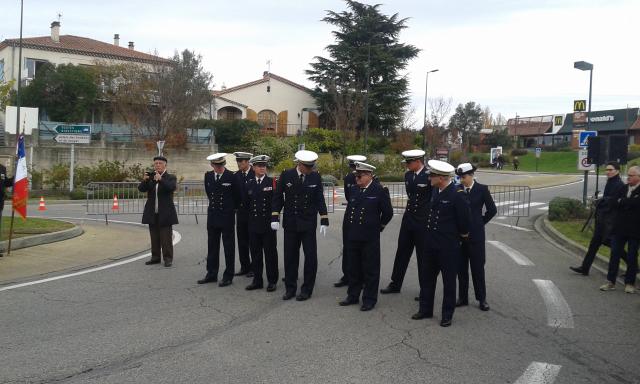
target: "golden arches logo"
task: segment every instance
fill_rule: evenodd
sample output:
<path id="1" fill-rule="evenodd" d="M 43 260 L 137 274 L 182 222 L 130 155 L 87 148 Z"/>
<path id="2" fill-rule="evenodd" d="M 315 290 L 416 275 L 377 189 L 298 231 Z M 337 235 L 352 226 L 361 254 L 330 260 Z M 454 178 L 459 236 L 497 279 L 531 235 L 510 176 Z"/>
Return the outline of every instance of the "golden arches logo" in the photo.
<path id="1" fill-rule="evenodd" d="M 574 112 L 582 112 L 586 111 L 586 100 L 574 100 Z"/>
<path id="2" fill-rule="evenodd" d="M 559 126 L 559 125 L 563 125 L 563 116 L 555 116 L 554 121 L 554 125 Z"/>

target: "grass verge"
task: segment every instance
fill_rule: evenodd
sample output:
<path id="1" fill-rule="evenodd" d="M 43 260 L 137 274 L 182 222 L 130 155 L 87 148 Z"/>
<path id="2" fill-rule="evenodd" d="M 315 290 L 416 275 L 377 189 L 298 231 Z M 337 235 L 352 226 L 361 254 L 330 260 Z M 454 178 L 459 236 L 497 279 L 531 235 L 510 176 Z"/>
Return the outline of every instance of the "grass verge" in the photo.
<path id="1" fill-rule="evenodd" d="M 35 218 L 28 218 L 24 220 L 20 217 L 16 217 L 14 221 L 14 225 L 13 229 L 14 233 L 13 237 L 15 238 L 33 235 L 55 232 L 65 230 L 73 227 L 73 224 L 61 221 L 55 220 Z M 2 223 L 0 240 L 8 240 L 11 217 L 2 217 Z"/>
<path id="2" fill-rule="evenodd" d="M 593 232 L 591 227 L 587 227 L 583 233 L 581 230 L 586 220 L 574 220 L 572 221 L 550 221 L 550 224 L 557 230 L 565 236 L 586 248 L 588 248 Z M 602 245 L 597 253 L 609 259 L 610 255 L 610 248 L 606 246 Z"/>

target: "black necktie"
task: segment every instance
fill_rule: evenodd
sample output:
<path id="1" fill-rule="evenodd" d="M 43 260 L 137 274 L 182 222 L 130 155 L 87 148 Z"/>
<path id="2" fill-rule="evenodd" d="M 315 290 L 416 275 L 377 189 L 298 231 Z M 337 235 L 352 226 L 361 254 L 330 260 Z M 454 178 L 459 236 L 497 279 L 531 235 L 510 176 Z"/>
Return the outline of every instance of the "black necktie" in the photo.
<path id="1" fill-rule="evenodd" d="M 470 193 L 470 188 L 466 187 L 468 188 L 465 188 L 465 193 L 468 194 Z"/>
<path id="2" fill-rule="evenodd" d="M 261 184 L 261 180 L 263 179 L 259 178 L 258 177 L 257 184 L 260 185 Z"/>
<path id="3" fill-rule="evenodd" d="M 304 183 L 304 174 L 300 174 L 300 182 L 303 183 Z"/>
<path id="4" fill-rule="evenodd" d="M 216 182 L 219 182 L 220 178 L 220 175 L 218 174 L 216 174 Z"/>

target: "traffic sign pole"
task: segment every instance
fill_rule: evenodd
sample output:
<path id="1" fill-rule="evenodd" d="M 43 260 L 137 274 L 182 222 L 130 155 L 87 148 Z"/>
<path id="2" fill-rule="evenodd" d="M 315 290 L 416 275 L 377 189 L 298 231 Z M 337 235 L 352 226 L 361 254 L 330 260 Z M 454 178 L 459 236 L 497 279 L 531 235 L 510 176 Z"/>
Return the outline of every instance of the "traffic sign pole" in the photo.
<path id="1" fill-rule="evenodd" d="M 583 204 L 586 208 L 587 202 L 587 197 L 588 181 L 588 177 L 589 171 L 586 171 L 585 169 L 584 174 L 583 193 Z"/>
<path id="2" fill-rule="evenodd" d="M 75 158 L 75 144 L 71 144 L 70 161 L 70 167 L 69 176 L 70 174 L 69 191 L 73 193 L 74 183 L 74 178 Z"/>

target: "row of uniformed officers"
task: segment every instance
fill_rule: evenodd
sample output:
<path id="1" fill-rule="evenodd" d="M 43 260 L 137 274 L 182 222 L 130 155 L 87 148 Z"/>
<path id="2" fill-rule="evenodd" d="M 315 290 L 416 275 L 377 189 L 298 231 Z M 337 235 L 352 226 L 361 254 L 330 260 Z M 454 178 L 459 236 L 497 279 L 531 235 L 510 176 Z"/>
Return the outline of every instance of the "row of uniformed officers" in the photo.
<path id="1" fill-rule="evenodd" d="M 267 291 L 275 291 L 279 277 L 276 232 L 280 227 L 281 211 L 284 236 L 285 301 L 295 297 L 299 302 L 309 299 L 313 292 L 317 269 L 316 225 L 320 216 L 320 233 L 325 236 L 329 224 L 321 177 L 314 169 L 318 154 L 303 150 L 295 154 L 296 167 L 283 172 L 277 181 L 266 174 L 269 156 L 238 152 L 234 153 L 239 170 L 234 173 L 225 168 L 225 152 L 207 157 L 213 169 L 205 174 L 204 183 L 209 202 L 207 224 L 208 239 L 207 274 L 198 284 L 218 282 L 220 244 L 222 240 L 226 265 L 219 286 L 230 286 L 234 275 L 246 275 L 254 278 L 246 290 L 264 289 L 263 269 L 266 269 Z M 416 251 L 420 289 L 418 312 L 411 317 L 417 319 L 432 318 L 437 277 L 442 272 L 443 296 L 441 326 L 450 326 L 456 306 L 468 305 L 468 272 L 470 264 L 476 299 L 481 310 L 489 310 L 484 279 L 485 248 L 484 226 L 497 212 L 487 186 L 474 181 L 475 167 L 468 163 L 462 164 L 456 169 L 445 161 L 431 160 L 425 165 L 425 152 L 419 149 L 402 152 L 406 164 L 405 183 L 407 202 L 401 225 L 391 280 L 388 286 L 379 291 L 384 294 L 400 292 L 411 255 Z M 375 167 L 366 163 L 366 156 L 353 155 L 348 157 L 351 172 L 344 178 L 344 188 L 347 204 L 342 227 L 343 253 L 342 266 L 343 276 L 335 287 L 348 286 L 346 298 L 340 302 L 341 306 L 361 304 L 361 311 L 371 310 L 376 305 L 380 278 L 380 234 L 393 217 L 393 209 L 388 189 L 375 178 Z M 297 286 L 301 246 L 304 252 L 303 280 L 299 291 Z M 235 248 L 234 229 L 238 240 L 240 271 L 235 274 Z M 455 184 L 452 179 L 454 173 L 460 176 L 461 184 Z M 456 302 L 456 275 L 459 283 L 459 293 Z"/>

